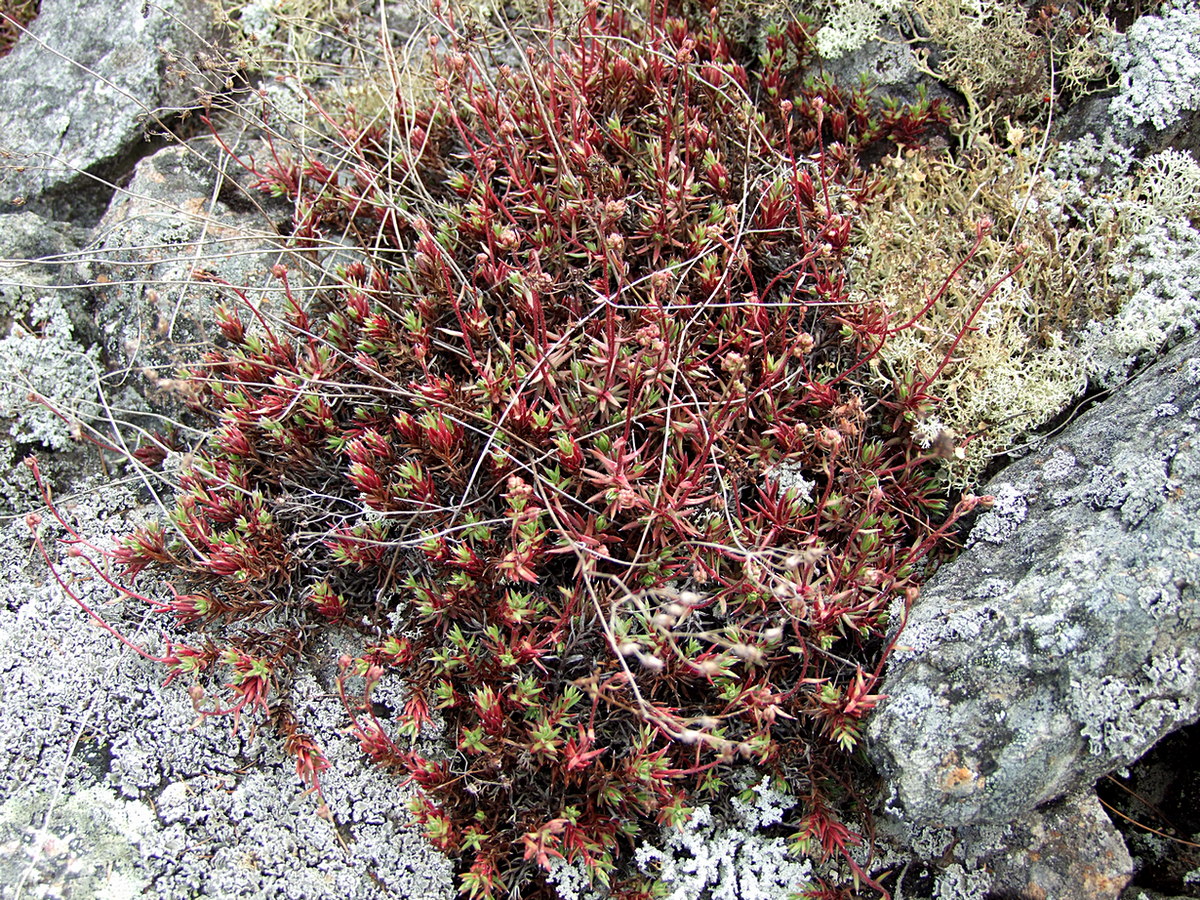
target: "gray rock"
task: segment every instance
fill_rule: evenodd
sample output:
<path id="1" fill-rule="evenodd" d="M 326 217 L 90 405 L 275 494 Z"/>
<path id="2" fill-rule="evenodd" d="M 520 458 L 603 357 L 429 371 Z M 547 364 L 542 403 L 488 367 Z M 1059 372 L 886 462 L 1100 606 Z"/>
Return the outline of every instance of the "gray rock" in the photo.
<path id="1" fill-rule="evenodd" d="M 1200 420 L 1200 342 L 1193 340 L 1170 353 L 1151 369 L 1047 442 L 1043 450 L 1013 465 L 987 490 L 1002 500 L 977 525 L 969 549 L 933 577 L 915 606 L 883 687 L 888 696 L 868 729 L 872 754 L 905 814 L 921 822 L 958 825 L 1006 822 L 1139 757 L 1160 738 L 1200 716 L 1200 613 L 1195 586 L 1200 583 Z"/>
<path id="2" fill-rule="evenodd" d="M 1200 837 L 1200 806 L 1195 802 L 1200 793 L 1200 726 L 1194 725 L 1168 736 L 1134 764 L 1116 772 L 1097 783 L 1098 790 L 1113 815 L 1113 821 L 1121 831 L 1137 872 L 1136 883 L 1142 887 L 1151 887 L 1165 895 L 1200 894 L 1200 853 L 1197 848 Z M 1122 900 L 1135 900 L 1137 892 L 1130 888 Z"/>
<path id="3" fill-rule="evenodd" d="M 70 230 L 28 213 L 13 217 L 13 229 L 0 237 L 0 319 L 6 327 L 0 341 L 0 419 L 8 423 L 7 436 L 16 441 L 61 450 L 70 445 L 73 428 L 71 420 L 78 407 L 96 395 L 98 364 L 95 351 L 77 340 L 74 323 L 82 318 L 80 291 L 71 286 L 63 286 L 63 275 L 71 275 L 71 259 L 76 249 Z M 34 400 L 37 395 L 50 400 L 49 407 Z M 36 258 L 21 257 L 26 253 L 39 254 Z"/>
<path id="4" fill-rule="evenodd" d="M 84 216 L 112 190 L 108 183 L 122 175 L 149 134 L 162 132 L 180 109 L 197 105 L 197 87 L 185 73 L 212 66 L 213 12 L 200 0 L 160 0 L 144 4 L 107 0 L 81 4 L 65 0 L 43 0 L 40 14 L 9 55 L 0 59 L 0 213 L 25 207 Z"/>
<path id="5" fill-rule="evenodd" d="M 7 333 L 16 321 L 26 317 L 39 297 L 51 294 L 58 295 L 58 303 L 69 315 L 72 328 L 81 342 L 91 343 L 94 339 L 90 315 L 86 309 L 83 293 L 76 281 L 75 267 L 88 236 L 86 230 L 28 212 L 5 216 L 0 233 L 0 331 Z"/>
<path id="6" fill-rule="evenodd" d="M 877 824 L 883 857 L 880 864 L 902 869 L 896 897 L 926 896 L 935 900 L 984 900 L 996 897 L 1030 900 L 1117 900 L 1130 878 L 1134 865 L 1122 840 L 1094 793 L 1088 792 L 1029 813 L 1008 824 L 944 828 L 917 825 L 893 817 Z M 926 881 L 925 890 L 917 889 L 915 882 Z"/>
<path id="7" fill-rule="evenodd" d="M 455 896 L 451 863 L 424 839 L 405 808 L 413 793 L 401 777 L 372 768 L 345 727 L 345 713 L 333 687 L 337 654 L 357 647 L 355 634 L 333 636 L 316 651 L 328 663 L 298 670 L 293 707 L 332 763 L 320 781 L 333 821 L 321 816 L 317 799 L 305 795 L 294 768 L 257 714 L 243 718 L 236 735 L 222 718 L 198 723 L 185 683 L 163 684 L 165 668 L 138 657 L 87 619 L 48 573 L 21 520 L 0 524 L 0 900 L 36 897 L 85 899 L 149 896 L 170 900 L 202 897 L 379 900 L 390 897 L 447 900 Z M 45 514 L 41 530 L 65 580 L 114 626 L 151 651 L 162 651 L 164 628 L 177 640 L 188 640 L 136 601 L 114 602 L 113 592 L 53 540 L 62 533 Z M 141 505 L 133 486 L 98 482 L 60 501 L 60 509 L 90 539 L 104 544 L 159 511 Z M 143 580 L 138 587 L 162 597 L 163 585 Z M 434 734 L 419 747 L 429 753 Z"/>
<path id="8" fill-rule="evenodd" d="M 269 214 L 253 205 L 254 198 L 243 192 L 233 178 L 238 165 L 204 139 L 163 149 L 138 163 L 130 184 L 116 196 L 97 228 L 94 246 L 80 274 L 93 285 L 102 341 L 110 365 L 137 373 L 170 377 L 178 365 L 195 361 L 199 353 L 218 333 L 211 314 L 216 303 L 236 296 L 217 281 L 247 289 L 252 302 L 278 302 L 277 282 L 270 275 L 271 266 L 287 260 Z M 243 306 L 239 312 L 247 319 L 253 318 Z"/>
<path id="9" fill-rule="evenodd" d="M 1082 98 L 1054 125 L 1054 137 L 1060 141 L 1071 141 L 1088 134 L 1109 138 L 1122 145 L 1138 148 L 1141 155 L 1157 152 L 1169 146 L 1196 152 L 1200 138 L 1196 126 L 1200 119 L 1200 68 L 1196 62 L 1200 55 L 1200 11 L 1187 4 L 1163 8 L 1158 15 L 1143 15 L 1117 38 L 1111 51 L 1118 85 L 1102 94 Z"/>
<path id="10" fill-rule="evenodd" d="M 4 262 L 0 274 L 0 291 L 8 291 L 33 279 L 40 281 L 53 279 L 60 267 L 70 262 L 86 238 L 85 232 L 66 223 L 47 219 L 30 213 L 19 214 L 6 218 L 0 233 L 0 261 Z M 16 277 L 18 268 L 22 273 L 20 278 Z"/>
<path id="11" fill-rule="evenodd" d="M 878 38 L 868 41 L 859 48 L 846 52 L 835 59 L 822 61 L 823 70 L 838 84 L 853 88 L 858 86 L 863 79 L 876 88 L 878 95 L 908 102 L 914 102 L 922 89 L 933 99 L 941 99 L 958 106 L 957 96 L 920 68 L 912 45 L 894 26 L 886 25 L 881 27 Z"/>
<path id="12" fill-rule="evenodd" d="M 84 234 L 68 225 L 49 221 L 29 212 L 7 216 L 0 231 L 0 514 L 23 514 L 36 496 L 31 478 L 20 460 L 33 449 L 43 453 L 45 468 L 63 486 L 94 467 L 96 461 L 76 439 L 85 427 L 95 421 L 99 410 L 96 403 L 101 371 L 82 291 L 73 283 L 76 260 Z"/>
<path id="13" fill-rule="evenodd" d="M 96 229 L 92 247 L 79 266 L 80 278 L 91 284 L 102 345 L 112 374 L 109 382 L 169 387 L 179 366 L 194 364 L 219 335 L 212 311 L 222 302 L 237 312 L 252 330 L 265 321 L 281 333 L 289 333 L 283 318 L 289 306 L 281 281 L 272 272 L 277 264 L 287 268 L 289 289 L 299 304 L 310 307 L 315 294 L 337 279 L 339 267 L 359 260 L 370 264 L 369 254 L 334 235 L 303 251 L 288 247 L 284 234 L 291 226 L 291 205 L 252 190 L 253 178 L 240 163 L 206 137 L 162 149 L 138 163 L 128 187 L 118 192 Z M 249 141 L 236 149 L 242 162 L 270 157 L 264 144 Z M 178 396 L 156 395 L 164 410 L 176 413 Z"/>
<path id="14" fill-rule="evenodd" d="M 1057 802 L 1044 810 L 1036 810 L 1020 818 L 1001 831 L 993 826 L 983 826 L 961 830 L 960 837 L 971 869 L 986 869 L 991 875 L 990 894 L 1024 900 L 1117 900 L 1133 873 L 1133 863 L 1120 835 L 1093 793 Z"/>

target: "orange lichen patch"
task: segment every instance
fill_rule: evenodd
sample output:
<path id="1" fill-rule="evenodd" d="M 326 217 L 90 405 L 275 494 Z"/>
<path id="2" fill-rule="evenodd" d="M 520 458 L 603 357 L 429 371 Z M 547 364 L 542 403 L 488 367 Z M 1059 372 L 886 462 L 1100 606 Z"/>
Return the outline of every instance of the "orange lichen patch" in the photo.
<path id="1" fill-rule="evenodd" d="M 960 795 L 974 792 L 979 789 L 985 784 L 986 780 L 971 764 L 972 760 L 961 760 L 957 751 L 951 751 L 943 760 L 938 776 L 939 787 L 947 793 Z"/>
<path id="2" fill-rule="evenodd" d="M 1088 867 L 1083 872 L 1083 881 L 1089 895 L 1098 897 L 1107 896 L 1115 896 L 1121 893 L 1131 879 L 1130 874 L 1124 873 L 1114 876 L 1098 868 Z M 1110 858 L 1112 854 L 1105 854 L 1106 858 Z"/>

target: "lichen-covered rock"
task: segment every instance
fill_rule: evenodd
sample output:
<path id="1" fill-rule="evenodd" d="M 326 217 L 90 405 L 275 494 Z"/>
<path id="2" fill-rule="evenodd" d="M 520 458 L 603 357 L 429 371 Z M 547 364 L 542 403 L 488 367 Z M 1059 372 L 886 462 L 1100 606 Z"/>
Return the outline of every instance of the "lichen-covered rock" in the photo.
<path id="1" fill-rule="evenodd" d="M 870 39 L 823 62 L 824 71 L 837 82 L 851 88 L 858 87 L 864 78 L 882 95 L 913 103 L 924 90 L 930 98 L 944 100 L 952 104 L 956 103 L 955 96 L 919 66 L 915 51 L 895 27 L 876 25 L 872 31 Z M 831 31 L 826 27 L 818 35 L 827 35 Z"/>
<path id="2" fill-rule="evenodd" d="M 86 214 L 89 205 L 109 190 L 99 183 L 119 176 L 148 133 L 160 130 L 175 117 L 177 108 L 196 106 L 196 89 L 179 73 L 197 70 L 197 57 L 208 58 L 214 34 L 211 8 L 198 0 L 168 0 L 144 4 L 107 0 L 81 4 L 63 0 L 43 0 L 40 15 L 8 56 L 0 59 L 0 142 L 4 164 L 0 172 L 0 212 L 8 212 L 27 204 L 32 210 L 53 207 L 56 213 Z"/>
<path id="3" fill-rule="evenodd" d="M 890 784 L 894 800 L 913 820 L 950 826 L 1005 822 L 1139 757 L 1161 737 L 1200 716 L 1200 494 L 1200 342 L 1193 340 L 1171 352 L 1150 370 L 1047 442 L 1041 451 L 1011 466 L 988 490 L 1003 501 L 979 521 L 969 549 L 931 579 L 913 611 L 889 670 L 883 703 L 869 728 L 872 755 Z"/>
<path id="4" fill-rule="evenodd" d="M 889 817 L 878 824 L 881 857 L 879 864 L 903 868 L 896 896 L 920 896 L 940 900 L 985 900 L 996 897 L 1035 900 L 1117 900 L 1129 880 L 1134 867 L 1124 843 L 1094 793 L 1088 792 L 1028 813 L 1010 823 L 952 828 L 918 825 Z"/>
<path id="5" fill-rule="evenodd" d="M 1200 725 L 1191 725 L 1170 735 L 1132 765 L 1119 770 L 1097 783 L 1097 792 L 1113 815 L 1112 821 L 1121 832 L 1135 867 L 1135 879 L 1122 900 L 1139 900 L 1137 887 L 1151 888 L 1165 896 L 1155 900 L 1171 900 L 1174 895 L 1197 895 L 1200 884 L 1200 773 Z"/>
<path id="6" fill-rule="evenodd" d="M 992 825 L 964 830 L 960 837 L 965 848 L 976 857 L 971 866 L 985 868 L 991 873 L 990 894 L 1025 900 L 1116 900 L 1130 879 L 1133 869 L 1132 860 L 1123 842 L 1094 793 L 1058 802 L 1043 811 L 1035 811 L 1010 824 L 1000 836 Z"/>
<path id="7" fill-rule="evenodd" d="M 1200 10 L 1193 4 L 1167 2 L 1159 15 L 1143 16 L 1130 26 L 1115 47 L 1113 57 L 1120 74 L 1120 92 L 1114 104 L 1115 112 L 1136 126 L 1148 123 L 1160 132 L 1179 122 L 1182 112 L 1200 109 Z"/>
<path id="8" fill-rule="evenodd" d="M 111 366 L 124 364 L 143 374 L 153 372 L 170 378 L 178 364 L 195 362 L 201 346 L 217 334 L 211 311 L 217 302 L 232 296 L 218 281 L 248 289 L 251 300 L 261 302 L 269 289 L 277 286 L 269 273 L 274 264 L 286 260 L 270 221 L 233 178 L 239 167 L 203 139 L 184 145 L 165 148 L 138 163 L 128 189 L 115 197 L 97 228 L 98 241 L 81 273 L 94 287 L 102 343 Z"/>
<path id="9" fill-rule="evenodd" d="M 61 450 L 70 440 L 70 426 L 30 398 L 32 391 L 71 403 L 73 396 L 95 382 L 94 355 L 84 346 L 90 343 L 81 293 L 74 285 L 74 263 L 84 236 L 69 225 L 47 220 L 29 212 L 6 217 L 0 232 L 0 418 L 9 437 Z"/>
<path id="10" fill-rule="evenodd" d="M 1113 43 L 1112 58 L 1118 82 L 1114 90 L 1086 97 L 1071 106 L 1053 127 L 1056 139 L 1069 142 L 1088 134 L 1112 139 L 1150 152 L 1170 147 L 1195 151 L 1199 137 L 1196 127 L 1200 98 L 1200 10 L 1192 3 L 1167 3 L 1157 15 L 1142 16 Z"/>
<path id="11" fill-rule="evenodd" d="M 27 790 L 17 790 L 0 804 L 0 881 L 15 888 L 14 894 L 19 896 L 23 887 L 46 897 L 135 897 L 150 888 L 149 878 L 135 867 L 137 836 L 153 824 L 154 814 L 148 805 L 118 798 L 112 791 L 97 785 L 65 795 L 53 809 L 54 827 L 38 826 L 46 811 L 46 798 Z"/>
<path id="12" fill-rule="evenodd" d="M 405 807 L 414 789 L 371 765 L 345 727 L 344 710 L 333 687 L 334 665 L 298 672 L 294 707 L 304 714 L 332 767 L 320 777 L 329 816 L 322 816 L 318 799 L 307 795 L 277 739 L 247 715 L 235 735 L 227 719 L 199 722 L 185 684 L 163 685 L 165 668 L 137 657 L 94 624 L 62 592 L 32 545 L 24 521 L 0 524 L 0 898 L 41 897 L 74 900 L 150 896 L 164 900 L 267 897 L 295 900 L 336 897 L 348 900 L 449 900 L 454 896 L 452 864 L 425 840 Z M 132 485 L 97 481 L 62 500 L 61 511 L 91 540 L 106 544 L 149 515 Z M 160 621 L 145 622 L 145 605 L 113 603 L 112 593 L 78 557 L 59 560 L 64 579 L 114 626 L 152 650 L 161 650 Z M 48 514 L 41 528 L 52 547 L 56 532 Z M 350 632 L 332 649 L 335 660 L 338 646 L 352 647 Z M 143 580 L 141 590 L 160 589 Z"/>
<path id="13" fill-rule="evenodd" d="M 0 514 L 23 514 L 36 497 L 32 480 L 21 460 L 30 451 L 45 453 L 45 469 L 58 486 L 65 487 L 89 468 L 90 461 L 77 439 L 98 416 L 99 360 L 81 291 L 73 283 L 76 256 L 85 237 L 75 228 L 25 212 L 6 217 L 0 230 Z"/>
<path id="14" fill-rule="evenodd" d="M 59 267 L 69 264 L 86 237 L 84 231 L 64 222 L 47 219 L 28 212 L 7 216 L 0 231 L 0 298 L 13 296 L 32 283 L 42 283 L 53 277 Z"/>

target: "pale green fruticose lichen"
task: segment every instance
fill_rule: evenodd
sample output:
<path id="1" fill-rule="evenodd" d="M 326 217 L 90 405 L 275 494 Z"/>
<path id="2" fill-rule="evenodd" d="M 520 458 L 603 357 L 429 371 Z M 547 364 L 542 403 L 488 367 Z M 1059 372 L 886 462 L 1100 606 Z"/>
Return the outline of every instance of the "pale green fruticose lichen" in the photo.
<path id="1" fill-rule="evenodd" d="M 876 204 L 867 211 L 863 232 L 866 251 L 855 270 L 854 298 L 883 305 L 893 329 L 878 359 L 881 378 L 928 384 L 927 392 L 939 399 L 916 413 L 914 436 L 922 449 L 931 449 L 943 432 L 968 441 L 948 463 L 950 478 L 961 487 L 973 482 L 991 459 L 1061 411 L 1086 388 L 1086 376 L 1069 335 L 1071 328 L 1112 311 L 1119 300 L 1110 283 L 1105 257 L 1113 240 L 1114 222 L 1091 228 L 1064 228 L 1050 218 L 1058 206 L 1057 189 L 1038 172 L 1036 157 L 1015 128 L 1007 149 L 979 140 L 971 152 L 956 159 L 941 153 L 913 152 L 890 160 L 892 173 Z M 992 223 L 967 260 L 983 221 Z"/>
<path id="2" fill-rule="evenodd" d="M 881 24 L 890 16 L 898 12 L 905 5 L 905 0 L 845 0 L 831 9 L 816 37 L 817 52 L 822 58 L 832 60 L 859 48 L 878 35 Z"/>
<path id="3" fill-rule="evenodd" d="M 809 887 L 814 873 L 810 861 L 795 858 L 782 838 L 765 836 L 762 830 L 779 823 L 798 800 L 775 786 L 768 776 L 755 783 L 746 777 L 742 780 L 743 790 L 731 800 L 728 815 L 716 813 L 708 804 L 695 809 L 687 823 L 678 829 L 662 828 L 657 841 L 647 840 L 636 851 L 635 860 L 642 873 L 655 879 L 665 900 L 695 900 L 702 896 L 717 900 L 788 900 Z M 561 900 L 598 900 L 605 895 L 593 888 L 580 865 L 570 866 L 558 861 L 550 875 Z"/>
<path id="4" fill-rule="evenodd" d="M 1060 148 L 1044 167 L 1020 130 L 1013 128 L 1007 149 L 982 141 L 960 157 L 915 152 L 891 160 L 892 174 L 876 205 L 868 210 L 863 232 L 867 249 L 855 270 L 854 297 L 884 305 L 894 329 L 880 355 L 879 372 L 886 378 L 929 380 L 928 392 L 939 399 L 914 419 L 915 437 L 927 449 L 942 426 L 967 441 L 962 458 L 947 460 L 950 479 L 961 487 L 973 483 L 994 455 L 1011 450 L 1030 433 L 1064 411 L 1091 385 L 1110 388 L 1125 378 L 1138 359 L 1200 329 L 1200 234 L 1191 222 L 1200 211 L 1200 164 L 1186 154 L 1169 149 L 1140 162 L 1110 139 L 1087 138 Z M 974 242 L 973 226 L 986 218 L 993 225 L 957 278 L 947 280 Z M 941 296 L 922 316 L 917 315 L 940 291 Z"/>

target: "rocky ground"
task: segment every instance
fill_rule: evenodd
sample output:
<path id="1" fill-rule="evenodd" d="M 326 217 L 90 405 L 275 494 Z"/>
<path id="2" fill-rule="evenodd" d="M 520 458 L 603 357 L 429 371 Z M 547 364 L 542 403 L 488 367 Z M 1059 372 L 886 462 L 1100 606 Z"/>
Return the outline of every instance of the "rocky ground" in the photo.
<path id="1" fill-rule="evenodd" d="M 453 897 L 452 865 L 425 842 L 404 809 L 408 789 L 364 766 L 355 740 L 343 733 L 323 747 L 334 766 L 321 778 L 329 810 L 321 815 L 275 741 L 197 719 L 187 692 L 162 684 L 163 670 L 116 644 L 66 597 L 33 545 L 25 514 L 41 507 L 22 459 L 36 452 L 62 512 L 101 545 L 157 513 L 164 486 L 112 468 L 80 438 L 118 442 L 178 420 L 186 440 L 198 440 L 168 389 L 174 363 L 207 337 L 215 289 L 194 277 L 199 268 L 251 290 L 265 290 L 271 266 L 289 252 L 281 235 L 288 213 L 242 191 L 244 176 L 197 124 L 206 99 L 223 97 L 225 139 L 249 153 L 256 90 L 271 92 L 274 110 L 287 109 L 288 89 L 239 60 L 255 27 L 260 47 L 282 39 L 265 11 L 250 3 L 232 25 L 201 3 L 44 0 L 40 15 L 0 64 L 0 459 L 0 693 L 0 897 Z M 1163 900 L 1200 894 L 1200 772 L 1195 721 L 1200 714 L 1200 450 L 1200 360 L 1197 245 L 1180 240 L 1145 288 L 1178 312 L 1161 348 L 1142 356 L 1140 369 L 1038 440 L 985 487 L 997 503 L 976 521 L 961 556 L 935 574 L 913 612 L 890 669 L 886 700 L 870 725 L 871 757 L 886 783 L 878 816 L 876 871 L 889 867 L 895 897 Z M 1200 146 L 1200 9 L 1180 3 L 1116 52 L 1121 80 L 1063 115 L 1058 137 L 1103 136 L 1139 152 Z M 781 800 L 764 797 L 759 810 L 719 811 L 653 852 L 680 865 L 678 896 L 783 897 L 786 880 L 773 839 L 754 834 Z M 131 605 L 114 603 L 99 574 L 67 558 L 58 571 L 69 587 L 133 640 L 154 643 L 160 626 Z M 408 10 L 388 6 L 331 32 L 305 52 L 351 70 L 361 64 L 344 29 L 388 30 L 399 47 L 420 27 Z M 921 78 L 906 55 L 885 41 L 844 56 L 835 69 L 848 78 L 867 68 L 902 93 Z M 332 672 L 315 667 L 296 685 L 297 695 L 331 736 L 343 725 Z M 1129 105 L 1131 95 L 1158 97 L 1153 107 Z M 563 875 L 563 897 L 585 893 Z"/>

